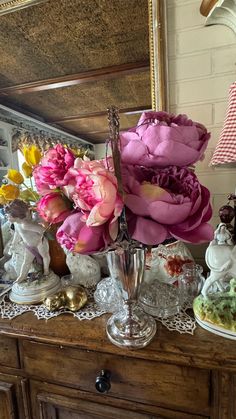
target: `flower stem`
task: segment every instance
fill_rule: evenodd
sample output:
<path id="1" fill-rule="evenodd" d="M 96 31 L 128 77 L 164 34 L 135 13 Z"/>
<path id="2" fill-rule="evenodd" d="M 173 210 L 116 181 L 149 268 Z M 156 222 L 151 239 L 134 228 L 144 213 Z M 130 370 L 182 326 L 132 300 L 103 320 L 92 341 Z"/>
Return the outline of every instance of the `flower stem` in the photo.
<path id="1" fill-rule="evenodd" d="M 38 198 L 36 194 L 35 194 L 31 188 L 30 189 L 23 181 L 23 184 L 30 193 L 32 195 L 34 202 L 36 202 Z M 33 189 L 32 181 L 30 177 L 30 180 L 31 186 Z"/>

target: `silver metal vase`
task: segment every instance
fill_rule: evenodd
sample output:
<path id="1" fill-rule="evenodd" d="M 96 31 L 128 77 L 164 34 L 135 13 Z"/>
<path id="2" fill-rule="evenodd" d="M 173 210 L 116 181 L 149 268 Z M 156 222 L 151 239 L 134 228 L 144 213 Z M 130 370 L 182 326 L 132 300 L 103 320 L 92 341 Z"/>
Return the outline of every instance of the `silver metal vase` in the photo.
<path id="1" fill-rule="evenodd" d="M 118 312 L 114 313 L 108 321 L 106 329 L 108 337 L 112 343 L 120 347 L 134 348 L 141 348 L 146 346 L 154 336 L 156 332 L 156 321 L 149 315 L 145 313 L 138 303 L 138 298 L 141 284 L 143 280 L 145 261 L 145 249 L 141 248 L 131 248 L 127 249 L 119 248 L 120 249 L 109 251 L 107 254 L 108 267 L 111 275 L 117 282 L 122 294 L 124 302 L 122 307 Z"/>

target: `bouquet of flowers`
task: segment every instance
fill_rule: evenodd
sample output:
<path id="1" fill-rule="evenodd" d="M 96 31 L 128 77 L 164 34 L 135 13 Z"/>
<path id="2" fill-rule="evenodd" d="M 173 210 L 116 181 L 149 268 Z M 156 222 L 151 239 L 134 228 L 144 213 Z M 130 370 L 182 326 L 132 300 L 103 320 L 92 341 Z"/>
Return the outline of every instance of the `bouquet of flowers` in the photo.
<path id="1" fill-rule="evenodd" d="M 145 245 L 153 246 L 172 238 L 192 243 L 199 243 L 211 240 L 213 235 L 213 229 L 208 223 L 212 215 L 209 190 L 198 181 L 192 166 L 203 157 L 210 135 L 204 126 L 188 119 L 186 115 L 175 115 L 164 112 L 149 112 L 142 115 L 137 126 L 119 134 L 119 153 L 101 160 L 92 160 L 77 158 L 70 149 L 59 144 L 48 150 L 33 171 L 33 175 L 38 193 L 41 197 L 37 204 L 37 210 L 41 217 L 50 224 L 60 224 L 57 233 L 57 240 L 70 251 L 85 254 L 103 251 L 116 241 L 121 225 L 120 221 L 125 219 L 129 237 Z"/>
<path id="2" fill-rule="evenodd" d="M 0 204 L 4 205 L 19 198 L 23 201 L 27 202 L 30 204 L 35 203 L 39 198 L 39 196 L 35 190 L 33 184 L 32 180 L 34 167 L 38 165 L 41 159 L 42 155 L 40 149 L 35 145 L 31 145 L 29 146 L 24 146 L 22 150 L 23 155 L 25 160 L 22 166 L 22 170 L 24 177 L 20 171 L 10 168 L 8 171 L 4 181 L 0 188 Z M 30 186 L 27 185 L 26 180 L 27 179 L 29 180 Z"/>

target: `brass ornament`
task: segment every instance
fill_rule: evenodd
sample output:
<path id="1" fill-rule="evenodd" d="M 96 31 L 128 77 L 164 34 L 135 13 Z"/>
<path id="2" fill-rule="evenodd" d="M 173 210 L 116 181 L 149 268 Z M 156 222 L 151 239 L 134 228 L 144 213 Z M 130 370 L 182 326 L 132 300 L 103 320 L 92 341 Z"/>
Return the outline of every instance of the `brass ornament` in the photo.
<path id="1" fill-rule="evenodd" d="M 44 304 L 47 309 L 52 312 L 57 311 L 61 309 L 65 309 L 69 310 L 73 312 L 77 311 L 84 306 L 87 302 L 87 294 L 85 290 L 82 286 L 72 286 L 72 285 L 63 289 L 55 294 L 48 297 L 44 300 Z"/>

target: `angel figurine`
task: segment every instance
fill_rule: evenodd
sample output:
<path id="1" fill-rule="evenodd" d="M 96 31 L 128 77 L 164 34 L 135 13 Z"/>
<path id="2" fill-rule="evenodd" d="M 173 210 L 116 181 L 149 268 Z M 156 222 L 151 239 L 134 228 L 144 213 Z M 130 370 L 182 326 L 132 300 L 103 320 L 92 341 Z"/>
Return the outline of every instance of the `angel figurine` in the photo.
<path id="1" fill-rule="evenodd" d="M 15 282 L 19 283 L 26 279 L 35 258 L 36 258 L 37 262 L 41 263 L 43 267 L 43 273 L 45 276 L 49 274 L 49 266 L 50 260 L 48 239 L 45 236 L 45 230 L 43 226 L 32 220 L 28 204 L 18 199 L 16 199 L 4 207 L 5 212 L 10 223 L 14 223 L 14 229 L 15 229 L 10 251 L 14 249 L 15 243 L 21 239 L 24 245 L 23 248 L 23 260 L 21 268 Z"/>

